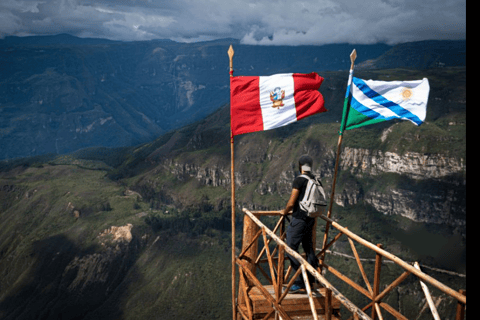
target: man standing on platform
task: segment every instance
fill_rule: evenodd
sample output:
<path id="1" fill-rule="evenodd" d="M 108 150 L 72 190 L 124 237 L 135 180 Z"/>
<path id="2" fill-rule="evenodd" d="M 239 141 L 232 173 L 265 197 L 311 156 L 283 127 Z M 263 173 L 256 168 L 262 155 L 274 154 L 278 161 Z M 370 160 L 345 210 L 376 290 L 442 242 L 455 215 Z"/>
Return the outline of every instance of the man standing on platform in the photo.
<path id="1" fill-rule="evenodd" d="M 296 177 L 293 182 L 292 192 L 283 214 L 287 214 L 293 209 L 292 220 L 287 231 L 287 245 L 292 249 L 298 252 L 300 242 L 306 255 L 307 260 L 314 268 L 318 268 L 318 260 L 315 254 L 312 237 L 315 225 L 315 218 L 309 217 L 306 211 L 301 210 L 299 203 L 304 196 L 309 179 L 304 176 L 307 176 L 313 179 L 312 170 L 313 161 L 311 157 L 307 155 L 302 155 L 299 160 L 299 168 L 301 175 Z M 290 289 L 290 293 L 299 293 L 305 289 L 305 283 L 301 274 L 296 280 Z M 299 269 L 300 263 L 292 256 L 287 253 L 289 259 L 294 273 Z M 309 272 L 308 278 L 311 288 L 315 279 Z"/>

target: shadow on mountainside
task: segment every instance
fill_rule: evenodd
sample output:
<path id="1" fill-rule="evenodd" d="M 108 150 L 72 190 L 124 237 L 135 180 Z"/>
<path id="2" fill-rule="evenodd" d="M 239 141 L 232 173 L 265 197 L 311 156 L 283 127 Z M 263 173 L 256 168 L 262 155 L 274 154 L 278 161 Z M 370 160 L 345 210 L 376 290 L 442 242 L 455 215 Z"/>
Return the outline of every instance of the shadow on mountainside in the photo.
<path id="1" fill-rule="evenodd" d="M 109 297 L 124 280 L 127 273 L 137 273 L 133 267 L 136 258 L 135 239 L 129 244 L 120 244 L 115 247 L 103 248 L 99 250 L 93 246 L 86 249 L 82 249 L 64 235 L 58 235 L 46 239 L 34 242 L 31 248 L 29 261 L 29 265 L 20 266 L 25 269 L 10 288 L 2 288 L 4 293 L 8 290 L 7 296 L 0 301 L 0 318 L 7 320 L 48 319 L 85 319 L 95 310 L 102 307 Z M 118 319 L 122 317 L 122 309 L 118 299 L 113 304 L 110 298 L 108 305 L 108 317 L 101 318 Z M 134 279 L 140 275 L 135 274 Z"/>

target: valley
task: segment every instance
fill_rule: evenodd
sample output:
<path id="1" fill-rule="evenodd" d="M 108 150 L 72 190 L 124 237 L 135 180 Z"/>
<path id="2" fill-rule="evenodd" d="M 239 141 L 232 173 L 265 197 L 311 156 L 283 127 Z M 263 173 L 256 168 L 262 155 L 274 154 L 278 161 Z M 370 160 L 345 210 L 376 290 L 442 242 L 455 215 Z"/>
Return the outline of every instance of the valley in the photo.
<path id="1" fill-rule="evenodd" d="M 230 151 L 228 86 L 219 91 L 200 81 L 175 82 L 177 98 L 166 93 L 173 90 L 170 84 L 163 84 L 165 92 L 152 94 L 152 83 L 139 81 L 129 89 L 120 89 L 119 83 L 130 77 L 111 64 L 85 59 L 85 66 L 65 63 L 63 67 L 83 69 L 79 74 L 93 81 L 79 90 L 72 90 L 79 82 L 58 68 L 29 73 L 20 81 L 2 77 L 7 83 L 1 103 L 3 160 L 0 164 L 0 319 L 21 319 L 228 319 L 231 315 L 231 283 L 230 184 L 233 178 L 237 189 L 237 251 L 241 248 L 242 208 L 276 210 L 285 206 L 296 173 L 298 156 L 306 152 L 314 158 L 314 174 L 321 177 L 328 195 L 331 190 L 336 148 L 348 73 L 344 70 L 317 70 L 326 79 L 321 89 L 328 112 L 312 116 L 297 123 L 274 130 L 235 136 L 235 177 L 230 173 Z M 391 59 L 392 54 L 378 58 L 372 53 L 371 59 L 359 65 L 356 77 L 383 80 L 429 78 L 431 89 L 426 122 L 420 128 L 406 122 L 393 121 L 345 132 L 332 218 L 373 243 L 382 243 L 385 249 L 407 261 L 419 261 L 425 272 L 457 290 L 466 288 L 466 66 L 436 66 L 435 60 L 425 69 L 392 68 L 370 69 Z M 431 319 L 428 312 L 417 313 L 425 303 L 419 283 L 411 277 L 387 301 L 411 319 Z M 356 279 L 352 254 L 347 241 L 340 241 L 333 248 L 327 262 Z M 158 49 L 152 57 L 156 68 L 134 66 L 153 78 L 176 59 L 178 73 L 183 57 L 176 54 L 161 62 L 170 52 Z M 454 320 L 454 304 L 441 293 L 432 290 L 443 319 Z M 128 44 L 98 44 L 88 49 L 74 48 L 87 56 L 97 50 L 125 61 L 129 59 L 111 48 Z M 53 82 L 71 107 L 71 113 L 61 109 L 62 98 L 50 96 L 44 86 L 38 92 L 31 88 L 43 81 Z M 224 51 L 224 43 L 194 47 L 197 55 L 204 54 L 207 64 L 213 67 L 211 50 Z M 358 304 L 363 300 L 340 283 L 335 283 L 345 296 Z M 399 275 L 392 264 L 384 264 L 382 274 L 390 280 Z M 140 96 L 158 100 L 142 112 L 130 106 L 143 105 Z M 191 101 L 199 117 L 186 118 L 176 110 L 187 110 Z M 247 74 L 246 63 L 239 50 L 236 73 Z M 176 128 L 165 121 L 161 112 L 183 119 Z M 70 135 L 63 150 L 56 136 L 62 129 Z M 46 110 L 34 115 L 24 110 L 40 112 L 48 100 L 48 106 L 58 106 L 58 110 Z M 153 109 L 160 99 L 170 106 L 162 111 Z M 51 146 L 31 152 L 32 145 L 41 148 L 43 138 Z M 87 96 L 103 97 L 97 105 L 88 101 Z M 100 73 L 95 74 L 86 65 L 95 62 Z M 28 131 L 22 132 L 10 125 L 16 121 Z M 213 70 L 212 78 L 223 76 L 225 70 Z M 318 223 L 317 234 L 322 235 L 326 225 Z M 144 43 L 149 49 L 161 47 L 159 43 Z M 371 273 L 375 263 L 366 263 L 367 272 Z M 209 90 L 219 95 L 212 100 L 212 94 L 201 96 Z M 41 135 L 43 126 L 49 129 L 50 135 Z M 184 102 L 173 107 L 180 95 Z M 363 259 L 374 258 L 360 251 Z M 164 47 L 181 45 L 165 42 Z M 16 114 L 20 104 L 25 112 Z M 17 76 L 26 71 L 12 70 Z M 113 96 L 115 90 L 126 95 Z M 206 105 L 201 111 L 196 103 Z M 45 95 L 31 100 L 40 92 Z M 106 91 L 107 83 L 114 91 Z M 169 79 L 166 72 L 160 79 Z"/>

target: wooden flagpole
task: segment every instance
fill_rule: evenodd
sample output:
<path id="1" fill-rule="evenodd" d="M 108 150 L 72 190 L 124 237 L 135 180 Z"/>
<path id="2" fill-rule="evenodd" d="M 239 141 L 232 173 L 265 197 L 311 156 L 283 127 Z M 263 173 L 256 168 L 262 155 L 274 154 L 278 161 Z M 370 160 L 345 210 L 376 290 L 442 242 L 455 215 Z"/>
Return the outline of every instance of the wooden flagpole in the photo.
<path id="1" fill-rule="evenodd" d="M 235 264 L 236 266 L 235 251 L 235 185 L 234 149 L 234 137 L 231 131 L 231 139 L 230 143 L 231 147 L 231 218 L 232 240 L 232 319 L 235 320 L 237 311 L 236 310 L 235 294 L 236 290 L 235 289 L 236 279 Z M 231 44 L 228 51 L 229 61 L 229 71 L 230 77 L 233 77 L 233 62 L 234 50 Z"/>
<path id="2" fill-rule="evenodd" d="M 335 168 L 330 197 L 329 204 L 329 208 L 327 213 L 327 217 L 330 218 L 332 214 L 333 203 L 335 194 L 335 190 L 337 177 L 339 163 L 341 151 L 341 147 L 343 139 L 343 133 L 346 119 L 342 119 L 342 121 L 337 148 Z M 349 74 L 348 86 L 350 86 L 353 74 L 354 64 L 357 56 L 355 48 L 351 53 L 350 58 L 351 62 L 351 66 Z M 330 223 L 327 222 L 323 241 L 322 250 L 325 249 L 326 244 L 327 244 L 329 228 L 330 228 Z M 320 258 L 320 262 L 323 263 L 325 251 Z M 350 93 L 348 91 L 345 99 L 348 99 Z M 348 108 L 347 104 L 344 108 Z"/>

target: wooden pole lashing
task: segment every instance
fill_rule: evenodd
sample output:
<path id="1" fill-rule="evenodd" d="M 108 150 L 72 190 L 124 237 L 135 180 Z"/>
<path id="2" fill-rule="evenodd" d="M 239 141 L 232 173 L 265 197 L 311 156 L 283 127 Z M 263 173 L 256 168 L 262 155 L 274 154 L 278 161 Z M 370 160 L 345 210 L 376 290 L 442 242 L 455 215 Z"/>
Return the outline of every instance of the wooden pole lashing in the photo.
<path id="1" fill-rule="evenodd" d="M 382 256 L 377 253 L 376 256 L 375 266 L 374 277 L 373 294 L 372 296 L 374 300 L 379 293 L 380 281 L 380 276 L 381 270 Z M 372 320 L 375 320 L 376 313 L 374 311 L 372 307 Z M 379 248 L 383 248 L 382 244 L 377 244 L 378 249 Z M 377 303 L 376 306 L 378 305 Z"/>

